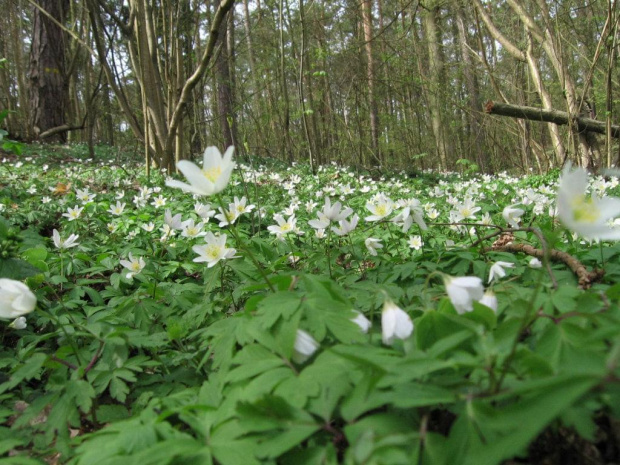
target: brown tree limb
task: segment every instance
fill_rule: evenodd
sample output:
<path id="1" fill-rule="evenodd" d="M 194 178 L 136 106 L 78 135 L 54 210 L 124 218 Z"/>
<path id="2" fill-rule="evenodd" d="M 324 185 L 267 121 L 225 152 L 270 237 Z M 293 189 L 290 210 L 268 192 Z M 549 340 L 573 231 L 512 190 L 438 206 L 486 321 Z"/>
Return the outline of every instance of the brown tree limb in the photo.
<path id="1" fill-rule="evenodd" d="M 589 118 L 578 116 L 570 117 L 569 113 L 557 110 L 546 110 L 540 108 L 488 101 L 485 105 L 485 112 L 491 114 L 502 116 L 545 122 L 554 123 L 558 125 L 567 125 L 571 119 L 575 122 L 579 131 L 582 132 L 588 131 L 603 134 L 607 134 L 606 123 Z M 620 138 L 620 125 L 611 125 L 611 135 L 615 138 Z"/>
<path id="2" fill-rule="evenodd" d="M 79 126 L 64 124 L 65 125 L 58 126 L 47 130 L 39 134 L 37 138 L 42 139 L 61 133 L 77 130 L 82 130 L 87 127 L 83 124 Z"/>
<path id="3" fill-rule="evenodd" d="M 595 282 L 601 279 L 604 274 L 604 270 L 600 269 L 590 271 L 577 259 L 566 252 L 555 250 L 550 250 L 549 254 L 549 258 L 554 261 L 562 262 L 568 266 L 578 278 L 580 288 L 587 289 Z M 531 256 L 542 259 L 544 258 L 544 250 L 525 244 L 520 244 L 510 243 L 505 245 L 489 247 L 484 249 L 487 252 L 503 251 L 513 253 L 524 253 Z"/>
<path id="4" fill-rule="evenodd" d="M 219 5 L 216 11 L 211 25 L 208 42 L 202 55 L 198 66 L 194 72 L 186 81 L 181 91 L 169 121 L 169 130 L 167 139 L 165 142 L 166 147 L 171 147 L 175 134 L 180 122 L 183 118 L 185 109 L 190 99 L 191 93 L 194 88 L 203 76 L 214 54 L 216 47 L 219 27 L 228 12 L 234 4 L 234 0 L 222 0 Z"/>

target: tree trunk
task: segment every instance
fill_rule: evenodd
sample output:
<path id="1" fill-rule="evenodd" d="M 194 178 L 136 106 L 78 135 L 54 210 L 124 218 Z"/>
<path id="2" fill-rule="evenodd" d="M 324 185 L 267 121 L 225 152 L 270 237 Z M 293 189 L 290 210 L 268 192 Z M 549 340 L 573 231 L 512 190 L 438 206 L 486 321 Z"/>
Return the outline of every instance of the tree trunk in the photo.
<path id="1" fill-rule="evenodd" d="M 364 36 L 366 56 L 366 74 L 368 89 L 369 120 L 370 124 L 371 140 L 371 145 L 374 155 L 381 163 L 382 159 L 379 150 L 379 122 L 378 109 L 375 92 L 375 73 L 373 53 L 373 36 L 372 13 L 372 0 L 362 0 L 362 12 Z"/>
<path id="2" fill-rule="evenodd" d="M 441 54 L 440 45 L 439 30 L 437 26 L 436 19 L 439 7 L 435 6 L 431 6 L 423 15 L 424 30 L 428 46 L 429 59 L 429 63 L 427 76 L 430 82 L 431 87 L 428 92 L 429 109 L 431 114 L 431 123 L 440 165 L 443 169 L 448 168 L 448 142 L 442 118 L 441 99 L 440 90 L 442 86 L 441 77 L 443 73 L 443 62 Z"/>
<path id="3" fill-rule="evenodd" d="M 467 91 L 468 110 L 467 119 L 468 119 L 469 139 L 477 161 L 483 171 L 487 171 L 489 168 L 488 154 L 484 152 L 481 142 L 481 129 L 478 117 L 481 103 L 478 88 L 478 83 L 468 44 L 467 24 L 470 22 L 466 20 L 466 13 L 460 1 L 456 8 L 456 18 L 463 70 L 463 74 Z"/>
<path id="4" fill-rule="evenodd" d="M 235 144 L 234 132 L 233 100 L 230 69 L 229 66 L 229 56 L 227 43 L 228 31 L 228 17 L 232 13 L 228 12 L 226 18 L 221 22 L 218 33 L 218 41 L 220 45 L 215 65 L 217 86 L 218 115 L 224 144 L 224 148 Z"/>
<path id="5" fill-rule="evenodd" d="M 69 0 L 39 0 L 39 4 L 52 18 L 48 17 L 36 7 L 34 12 L 33 33 L 30 55 L 29 83 L 30 93 L 30 125 L 33 129 L 36 139 L 42 132 L 65 125 L 65 113 L 67 102 L 67 93 L 65 69 L 65 36 L 62 30 L 51 18 L 62 24 L 69 6 Z M 58 132 L 47 140 L 51 142 L 66 142 L 66 132 Z"/>

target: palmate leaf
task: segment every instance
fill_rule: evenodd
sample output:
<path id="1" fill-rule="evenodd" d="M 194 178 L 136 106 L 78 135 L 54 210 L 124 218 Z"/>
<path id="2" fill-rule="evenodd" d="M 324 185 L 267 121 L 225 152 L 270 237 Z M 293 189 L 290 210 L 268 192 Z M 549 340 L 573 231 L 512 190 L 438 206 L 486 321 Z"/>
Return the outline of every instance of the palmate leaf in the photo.
<path id="1" fill-rule="evenodd" d="M 292 406 L 281 397 L 268 395 L 253 403 L 240 403 L 237 408 L 240 419 L 240 426 L 246 433 L 257 432 L 263 434 L 253 436 L 258 444 L 256 451 L 257 456 L 263 458 L 276 458 L 299 444 L 321 428 L 310 414 L 301 409 Z"/>
<path id="2" fill-rule="evenodd" d="M 151 446 L 144 449 L 129 458 L 124 458 L 120 459 L 124 463 L 129 463 L 137 465 L 166 465 L 170 464 L 197 465 L 209 465 L 213 463 L 213 460 L 210 448 L 195 438 L 182 438 L 176 437 L 166 440 L 157 442 Z"/>
<path id="3" fill-rule="evenodd" d="M 464 457 L 464 465 L 492 465 L 526 452 L 527 445 L 554 419 L 576 402 L 601 381 L 589 375 L 566 375 L 547 380 L 526 384 L 522 389 L 530 392 L 513 400 L 504 407 L 495 408 L 493 405 L 496 399 L 477 400 L 470 402 L 451 430 L 448 446 L 453 456 Z"/>
<path id="4" fill-rule="evenodd" d="M 0 394 L 1 394 L 15 387 L 23 381 L 28 380 L 38 375 L 43 365 L 48 358 L 46 354 L 40 353 L 35 353 L 26 360 L 24 364 L 17 369 L 11 376 L 8 381 L 0 385 Z"/>
<path id="5" fill-rule="evenodd" d="M 214 429 L 211 433 L 208 443 L 216 460 L 223 465 L 237 465 L 241 464 L 254 465 L 260 465 L 259 461 L 256 457 L 257 444 L 254 438 L 242 438 L 243 432 L 238 420 L 231 420 Z"/>
<path id="6" fill-rule="evenodd" d="M 225 382 L 233 383 L 249 379 L 254 377 L 274 368 L 284 366 L 284 360 L 271 352 L 262 346 L 257 344 L 253 344 L 245 347 L 233 358 L 232 362 L 240 366 L 231 370 L 225 377 Z"/>

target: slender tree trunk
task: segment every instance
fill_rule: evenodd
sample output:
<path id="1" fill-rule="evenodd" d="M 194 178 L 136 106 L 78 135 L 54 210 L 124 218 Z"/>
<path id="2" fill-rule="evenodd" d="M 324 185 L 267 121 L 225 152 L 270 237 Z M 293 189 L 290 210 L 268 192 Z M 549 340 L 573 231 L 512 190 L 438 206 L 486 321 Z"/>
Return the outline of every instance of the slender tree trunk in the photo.
<path id="1" fill-rule="evenodd" d="M 30 124 L 34 131 L 35 137 L 48 130 L 65 124 L 65 113 L 67 105 L 67 95 L 65 57 L 65 35 L 55 22 L 35 7 L 33 26 L 33 35 L 31 44 L 29 78 L 30 90 Z M 65 19 L 68 10 L 69 0 L 40 0 L 39 4 L 53 18 L 62 24 Z M 66 132 L 60 132 L 47 139 L 51 142 L 66 142 Z"/>
<path id="2" fill-rule="evenodd" d="M 440 90 L 442 85 L 441 80 L 441 76 L 443 73 L 443 61 L 441 55 L 439 33 L 436 22 L 436 16 L 439 10 L 437 6 L 430 6 L 423 15 L 424 30 L 428 46 L 429 60 L 429 67 L 427 76 L 430 83 L 430 88 L 428 92 L 428 98 L 429 108 L 431 115 L 431 123 L 440 165 L 443 169 L 448 168 L 448 143 L 442 118 Z"/>
<path id="3" fill-rule="evenodd" d="M 220 45 L 215 67 L 216 71 L 218 110 L 218 116 L 223 139 L 225 147 L 237 145 L 235 143 L 233 105 L 233 93 L 230 69 L 230 62 L 228 46 L 228 17 L 232 14 L 228 12 L 226 17 L 219 26 L 218 38 Z"/>
<path id="4" fill-rule="evenodd" d="M 282 146 L 289 162 L 293 162 L 293 154 L 291 149 L 290 136 L 290 104 L 288 92 L 288 85 L 286 77 L 286 56 L 284 34 L 284 0 L 280 0 L 279 3 L 278 19 L 279 25 L 279 41 L 280 75 L 280 85 L 284 103 L 284 109 L 282 139 L 283 143 Z"/>
<path id="5" fill-rule="evenodd" d="M 371 145 L 374 155 L 382 163 L 382 159 L 379 148 L 379 124 L 378 107 L 375 92 L 375 70 L 373 52 L 373 45 L 372 0 L 362 0 L 362 12 L 364 37 L 366 56 L 366 74 L 368 89 L 369 118 L 371 138 Z"/>
<path id="6" fill-rule="evenodd" d="M 458 31 L 458 37 L 460 44 L 460 51 L 462 60 L 463 74 L 467 91 L 468 112 L 467 115 L 469 131 L 469 139 L 475 154 L 476 159 L 482 170 L 486 171 L 490 168 L 489 163 L 488 155 L 483 149 L 481 141 L 481 129 L 478 116 L 480 112 L 481 104 L 476 74 L 468 43 L 468 35 L 466 25 L 470 23 L 466 18 L 466 13 L 460 1 L 456 5 L 456 20 Z"/>

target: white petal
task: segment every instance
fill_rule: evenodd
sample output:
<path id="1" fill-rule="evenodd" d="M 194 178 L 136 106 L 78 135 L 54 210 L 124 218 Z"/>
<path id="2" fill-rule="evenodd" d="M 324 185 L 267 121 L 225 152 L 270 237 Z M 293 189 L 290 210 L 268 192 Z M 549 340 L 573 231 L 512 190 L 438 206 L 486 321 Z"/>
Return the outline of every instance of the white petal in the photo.
<path id="1" fill-rule="evenodd" d="M 194 190 L 205 195 L 210 195 L 214 193 L 214 184 L 206 177 L 201 169 L 195 164 L 186 160 L 182 160 L 177 163 L 177 167 L 187 179 Z"/>

